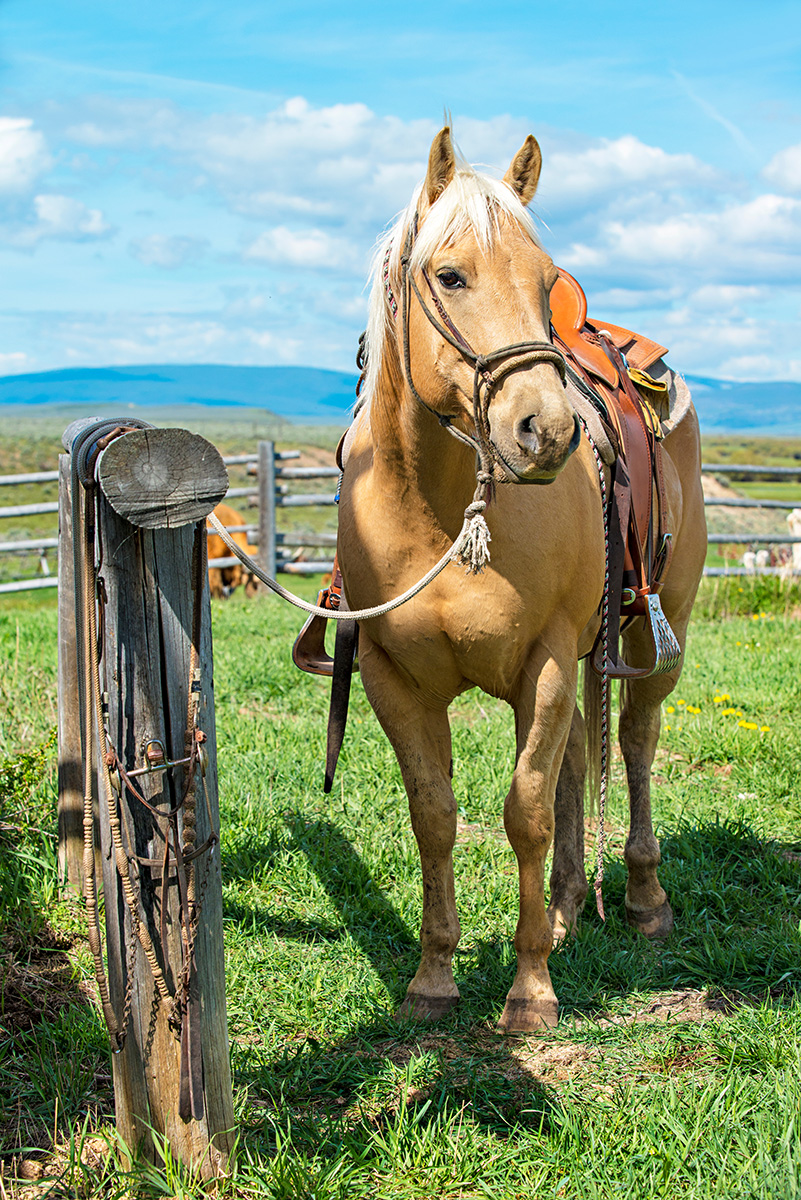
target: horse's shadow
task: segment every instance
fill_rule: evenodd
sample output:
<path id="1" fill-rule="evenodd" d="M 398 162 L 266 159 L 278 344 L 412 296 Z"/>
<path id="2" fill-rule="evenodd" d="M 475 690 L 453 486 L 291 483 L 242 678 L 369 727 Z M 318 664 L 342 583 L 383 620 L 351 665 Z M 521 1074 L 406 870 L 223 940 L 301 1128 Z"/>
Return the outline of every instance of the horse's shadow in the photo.
<path id="1" fill-rule="evenodd" d="M 388 1061 L 413 1073 L 413 1059 L 430 1052 L 437 1060 L 436 1080 L 423 1087 L 408 1085 L 404 1104 L 415 1123 L 435 1122 L 449 1112 L 461 1111 L 499 1136 L 508 1135 L 514 1127 L 546 1128 L 555 1100 L 551 1090 L 513 1055 L 520 1038 L 496 1036 L 474 1011 L 477 1005 L 468 998 L 488 993 L 488 977 L 509 971 L 501 965 L 500 942 L 479 942 L 470 953 L 470 966 L 458 976 L 468 1011 L 457 1011 L 434 1025 L 408 1019 L 396 1021 L 389 1013 L 378 1013 L 373 1021 L 355 1022 L 345 1039 L 325 1047 L 312 1037 L 265 1060 L 259 1047 L 246 1048 L 239 1072 L 250 1086 L 274 1095 L 278 1084 L 282 1107 L 292 1109 L 294 1136 L 303 1137 L 304 1112 L 326 1110 L 326 1100 L 334 1113 L 385 1073 Z M 363 859 L 335 823 L 292 813 L 286 819 L 295 849 L 304 854 L 340 917 L 340 925 L 317 922 L 276 922 L 275 914 L 262 913 L 261 923 L 286 936 L 312 937 L 333 941 L 347 933 L 361 950 L 385 988 L 394 1009 L 399 1005 L 419 959 L 419 941 L 376 882 Z M 470 1027 L 472 1048 L 459 1053 L 455 1042 Z M 319 1121 L 307 1130 L 310 1141 L 320 1139 Z M 387 1110 L 377 1123 L 389 1123 L 398 1116 Z"/>
<path id="2" fill-rule="evenodd" d="M 781 888 L 793 883 L 801 901 L 797 864 L 744 827 L 711 823 L 699 827 L 683 826 L 663 840 L 663 878 L 674 900 L 679 931 L 665 944 L 651 945 L 627 927 L 624 918 L 625 868 L 620 859 L 608 863 L 605 885 L 608 919 L 604 927 L 589 905 L 576 936 L 551 957 L 551 970 L 565 1025 L 558 1037 L 591 1042 L 599 1031 L 595 1019 L 626 996 L 679 988 L 699 990 L 710 997 L 709 1009 L 716 1008 L 715 995 L 758 993 L 761 948 L 755 945 L 751 974 L 739 946 L 726 947 L 732 936 L 731 911 L 739 905 L 743 916 L 743 940 L 753 942 L 757 907 L 764 914 L 764 890 L 773 879 Z M 436 1082 L 408 1091 L 406 1107 L 432 1121 L 448 1110 L 463 1109 L 470 1118 L 501 1136 L 522 1125 L 545 1130 L 557 1100 L 555 1090 L 530 1068 L 548 1041 L 494 1035 L 487 1019 L 488 997 L 502 998 L 514 970 L 511 949 L 501 938 L 476 942 L 457 957 L 457 978 L 463 998 L 461 1008 L 434 1027 L 421 1022 L 399 1021 L 380 1013 L 372 1022 L 355 1023 L 344 1040 L 325 1047 L 311 1038 L 266 1060 L 258 1049 L 245 1049 L 239 1073 L 258 1092 L 281 1093 L 281 1104 L 295 1113 L 293 1128 L 300 1134 L 306 1112 L 312 1141 L 320 1136 L 319 1120 L 307 1114 L 339 1111 L 384 1072 L 388 1060 L 411 1069 L 413 1058 L 432 1051 L 439 1063 Z M 388 899 L 349 840 L 333 822 L 292 813 L 286 820 L 295 850 L 303 853 L 339 915 L 340 923 L 281 921 L 265 912 L 261 920 L 287 937 L 339 939 L 346 930 L 371 964 L 396 1008 L 419 957 L 419 941 Z M 777 931 L 766 927 L 761 941 L 772 939 L 773 976 L 795 960 L 796 948 L 788 945 L 782 958 Z M 687 887 L 688 862 L 708 863 L 707 890 Z M 471 1044 L 461 1052 L 457 1044 L 467 1033 Z"/>

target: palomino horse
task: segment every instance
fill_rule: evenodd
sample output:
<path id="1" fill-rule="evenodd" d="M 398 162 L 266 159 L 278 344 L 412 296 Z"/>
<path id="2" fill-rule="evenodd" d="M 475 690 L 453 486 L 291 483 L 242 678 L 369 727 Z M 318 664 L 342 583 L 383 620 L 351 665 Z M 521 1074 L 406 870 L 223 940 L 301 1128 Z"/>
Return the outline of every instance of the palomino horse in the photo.
<path id="1" fill-rule="evenodd" d="M 573 925 L 588 889 L 583 862 L 584 736 L 576 701 L 579 660 L 590 652 L 598 631 L 605 570 L 604 529 L 598 466 L 565 392 L 562 361 L 550 342 L 549 293 L 558 273 L 539 243 L 526 207 L 536 192 L 541 163 L 539 145 L 530 136 L 500 183 L 456 160 L 447 127 L 432 144 L 426 179 L 378 251 L 367 333 L 368 362 L 363 404 L 349 434 L 340 506 L 338 552 L 349 608 L 378 605 L 408 588 L 436 561 L 459 531 L 476 482 L 475 442 L 485 449 L 478 487 L 493 496 L 485 514 L 491 537 L 491 564 L 479 575 L 452 564 L 412 602 L 360 627 L 359 660 L 366 693 L 397 755 L 408 797 L 423 873 L 422 958 L 400 1011 L 429 1019 L 442 1015 L 459 1000 L 451 963 L 460 935 L 452 868 L 456 823 L 448 708 L 454 698 L 473 686 L 507 701 L 515 713 L 517 752 L 503 820 L 519 866 L 519 918 L 515 938 L 517 970 L 498 1028 L 527 1031 L 556 1023 L 558 1007 L 547 964 L 552 941 Z M 627 682 L 619 730 L 631 794 L 631 830 L 626 849 L 628 918 L 647 934 L 664 934 L 673 921 L 656 873 L 660 857 L 651 822 L 649 780 L 663 701 L 678 679 L 679 666 L 673 672 Z M 675 549 L 662 593 L 665 612 L 682 646 L 705 551 L 698 425 L 692 409 L 664 442 L 666 506 Z M 648 661 L 639 618 L 624 636 L 629 662 Z M 544 903 L 544 869 L 556 822 L 556 840 L 549 915 Z M 485 395 L 483 437 L 474 420 L 474 396 Z"/>

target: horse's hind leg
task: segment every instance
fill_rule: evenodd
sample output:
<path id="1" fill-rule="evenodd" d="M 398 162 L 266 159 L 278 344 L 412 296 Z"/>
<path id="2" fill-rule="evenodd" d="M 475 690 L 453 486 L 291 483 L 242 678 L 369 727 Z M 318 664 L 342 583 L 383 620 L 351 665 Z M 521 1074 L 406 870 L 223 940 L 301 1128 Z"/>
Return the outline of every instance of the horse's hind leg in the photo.
<path id="1" fill-rule="evenodd" d="M 660 731 L 662 704 L 676 686 L 682 667 L 681 663 L 673 671 L 644 678 L 627 680 L 621 686 L 621 708 L 619 726 L 619 739 L 626 770 L 630 807 L 629 833 L 624 852 L 628 873 L 626 912 L 629 923 L 649 938 L 665 938 L 674 927 L 673 915 L 667 896 L 657 877 L 657 868 L 661 860 L 659 844 L 654 834 L 651 809 L 651 771 Z M 637 620 L 623 636 L 626 662 L 645 662 L 652 649 L 643 623 Z M 670 596 L 665 596 L 665 612 L 670 615 L 672 627 L 683 652 L 694 589 L 674 616 Z"/>
<path id="2" fill-rule="evenodd" d="M 452 958 L 460 937 L 460 926 L 456 909 L 453 864 L 457 808 L 451 785 L 451 738 L 446 708 L 428 708 L 410 691 L 383 650 L 370 641 L 363 629 L 360 635 L 360 670 L 369 700 L 396 753 L 407 793 L 412 824 L 420 856 L 423 884 L 423 914 L 420 937 L 422 954 L 420 964 L 397 1015 L 436 1019 L 458 1004 L 459 992 L 453 977 Z"/>
<path id="3" fill-rule="evenodd" d="M 626 771 L 630 804 L 630 825 L 624 855 L 628 871 L 626 898 L 626 912 L 629 923 L 649 938 L 667 937 L 673 927 L 673 914 L 665 892 L 657 878 L 657 868 L 661 860 L 659 844 L 653 832 L 650 785 L 652 766 L 660 730 L 660 711 L 662 702 L 673 689 L 679 675 L 677 671 L 644 679 L 626 681 L 621 690 L 621 708 L 619 736 Z"/>
<path id="4" fill-rule="evenodd" d="M 588 886 L 584 862 L 584 788 L 586 768 L 584 719 L 576 706 L 556 788 L 553 860 L 550 881 L 550 900 L 548 915 L 552 928 L 554 941 L 559 941 L 574 927 L 587 895 Z"/>

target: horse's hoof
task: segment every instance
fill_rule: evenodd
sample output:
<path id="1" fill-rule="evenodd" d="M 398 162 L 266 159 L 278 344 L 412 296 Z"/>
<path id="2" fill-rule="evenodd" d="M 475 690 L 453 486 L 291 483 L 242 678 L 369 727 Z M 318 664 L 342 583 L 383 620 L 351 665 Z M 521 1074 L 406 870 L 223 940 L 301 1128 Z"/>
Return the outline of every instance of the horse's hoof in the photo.
<path id="1" fill-rule="evenodd" d="M 557 1026 L 558 1019 L 558 1003 L 557 999 L 547 1000 L 507 999 L 503 1012 L 496 1028 L 499 1033 L 542 1033 Z"/>
<path id="2" fill-rule="evenodd" d="M 651 940 L 659 940 L 667 938 L 674 928 L 674 920 L 672 910 L 668 900 L 655 909 L 640 911 L 635 911 L 627 907 L 626 914 L 628 923 L 645 937 Z"/>
<path id="3" fill-rule="evenodd" d="M 409 1019 L 429 1021 L 434 1021 L 438 1020 L 453 1010 L 459 1003 L 459 995 L 442 996 L 426 995 L 408 993 L 394 1016 L 399 1020 Z"/>

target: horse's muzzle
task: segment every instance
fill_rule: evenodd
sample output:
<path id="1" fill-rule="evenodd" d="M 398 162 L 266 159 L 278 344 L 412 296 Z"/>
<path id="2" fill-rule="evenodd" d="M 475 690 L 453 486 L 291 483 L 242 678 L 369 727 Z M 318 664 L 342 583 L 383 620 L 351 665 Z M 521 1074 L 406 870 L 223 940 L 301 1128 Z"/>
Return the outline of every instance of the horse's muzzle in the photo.
<path id="1" fill-rule="evenodd" d="M 499 464 L 510 482 L 542 484 L 551 483 L 561 471 L 569 458 L 578 447 L 581 436 L 581 428 L 577 414 L 573 413 L 573 426 L 569 442 L 560 446 L 558 440 L 543 438 L 539 432 L 536 420 L 533 416 L 522 418 L 515 424 L 514 435 L 519 454 L 504 454 L 497 443 L 493 442 Z"/>

